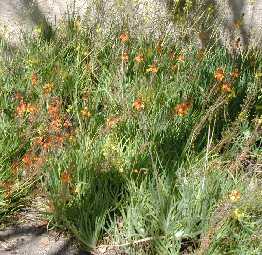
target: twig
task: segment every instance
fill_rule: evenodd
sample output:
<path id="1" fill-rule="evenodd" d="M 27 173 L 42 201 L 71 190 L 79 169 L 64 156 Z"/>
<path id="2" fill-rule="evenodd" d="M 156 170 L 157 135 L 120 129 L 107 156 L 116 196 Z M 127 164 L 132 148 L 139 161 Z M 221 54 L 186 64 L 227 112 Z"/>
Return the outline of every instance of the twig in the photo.
<path id="1" fill-rule="evenodd" d="M 192 132 L 191 133 L 189 138 L 186 143 L 185 147 L 183 151 L 183 154 L 185 154 L 193 144 L 198 135 L 201 131 L 203 127 L 205 125 L 209 118 L 213 117 L 213 115 L 229 100 L 223 95 L 217 99 L 217 100 L 208 110 L 206 113 L 194 127 Z"/>
<path id="2" fill-rule="evenodd" d="M 141 239 L 134 241 L 121 244 L 104 245 L 100 245 L 96 247 L 97 249 L 104 248 L 102 249 L 109 248 L 118 248 L 127 246 L 134 245 L 147 242 L 157 239 L 163 239 L 167 236 L 160 236 L 158 237 L 149 237 Z"/>

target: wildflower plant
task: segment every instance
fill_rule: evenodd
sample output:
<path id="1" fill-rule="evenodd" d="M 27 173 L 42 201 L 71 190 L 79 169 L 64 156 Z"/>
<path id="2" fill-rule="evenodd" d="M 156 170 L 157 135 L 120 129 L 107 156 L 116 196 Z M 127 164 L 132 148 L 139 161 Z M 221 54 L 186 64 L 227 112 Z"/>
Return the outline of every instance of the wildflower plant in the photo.
<path id="1" fill-rule="evenodd" d="M 259 102 L 260 91 L 261 54 L 254 56 L 250 53 L 232 57 L 226 49 L 216 44 L 206 49 L 188 46 L 167 36 L 159 41 L 153 38 L 137 38 L 123 29 L 113 30 L 102 40 L 92 28 L 84 28 L 79 20 L 72 20 L 64 27 L 59 27 L 49 42 L 40 37 L 28 40 L 24 49 L 19 49 L 11 62 L 0 62 L 0 171 L 0 216 L 2 220 L 32 197 L 31 188 L 41 191 L 48 199 L 48 215 L 50 222 L 74 235 L 78 241 L 86 250 L 95 251 L 112 249 L 115 254 L 122 252 L 129 254 L 231 254 L 258 254 L 262 253 L 260 224 L 261 220 L 261 175 L 261 125 L 256 106 Z M 183 9 L 187 14 L 195 6 L 193 1 L 186 1 Z"/>

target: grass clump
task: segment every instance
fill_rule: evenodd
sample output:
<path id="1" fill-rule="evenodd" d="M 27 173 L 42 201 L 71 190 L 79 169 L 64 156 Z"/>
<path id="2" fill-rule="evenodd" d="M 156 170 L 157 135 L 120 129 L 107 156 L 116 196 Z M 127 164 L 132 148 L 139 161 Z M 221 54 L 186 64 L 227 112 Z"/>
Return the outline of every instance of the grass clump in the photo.
<path id="1" fill-rule="evenodd" d="M 0 126 L 1 194 L 1 218 L 23 204 L 21 198 L 30 196 L 31 183 L 37 183 L 32 188 L 41 190 L 49 199 L 49 219 L 53 224 L 71 232 L 87 250 L 96 251 L 113 249 L 115 253 L 140 254 L 256 254 L 262 253 L 260 228 L 261 218 L 261 118 L 258 111 L 261 98 L 261 55 L 249 52 L 241 55 L 231 55 L 220 44 L 200 50 L 191 46 L 181 46 L 170 38 L 159 41 L 148 38 L 135 38 L 126 31 L 114 31 L 98 43 L 95 32 L 87 28 L 81 28 L 77 19 L 70 22 L 64 29 L 59 28 L 48 43 L 41 37 L 27 42 L 25 48 L 18 50 L 9 62 L 1 62 Z"/>

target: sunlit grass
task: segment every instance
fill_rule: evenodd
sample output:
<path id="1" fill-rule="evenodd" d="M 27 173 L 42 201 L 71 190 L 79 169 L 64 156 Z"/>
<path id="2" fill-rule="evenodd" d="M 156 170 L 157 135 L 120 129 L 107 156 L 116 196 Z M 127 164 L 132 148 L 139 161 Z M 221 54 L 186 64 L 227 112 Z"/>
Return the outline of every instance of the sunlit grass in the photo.
<path id="1" fill-rule="evenodd" d="M 260 227 L 262 209 L 260 200 L 261 188 L 261 118 L 256 110 L 261 94 L 261 55 L 248 53 L 244 55 L 232 56 L 222 46 L 214 45 L 209 49 L 198 49 L 191 46 L 179 47 L 167 37 L 164 41 L 134 38 L 125 31 L 114 32 L 98 44 L 95 34 L 90 30 L 77 28 L 72 21 L 66 29 L 57 31 L 50 43 L 42 39 L 28 40 L 26 47 L 17 51 L 10 62 L 1 62 L 0 93 L 0 174 L 1 194 L 0 198 L 1 218 L 24 204 L 22 199 L 30 190 L 32 180 L 35 184 L 33 188 L 43 190 L 49 199 L 49 219 L 55 225 L 70 231 L 87 250 L 98 249 L 122 249 L 131 254 L 177 254 L 184 252 L 205 254 L 257 254 L 262 251 Z"/>

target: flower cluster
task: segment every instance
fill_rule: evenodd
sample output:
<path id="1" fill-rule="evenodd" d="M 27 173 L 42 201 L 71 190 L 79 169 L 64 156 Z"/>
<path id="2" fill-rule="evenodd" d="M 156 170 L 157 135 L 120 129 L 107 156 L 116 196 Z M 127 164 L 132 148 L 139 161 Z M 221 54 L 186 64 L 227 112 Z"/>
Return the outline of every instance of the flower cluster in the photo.
<path id="1" fill-rule="evenodd" d="M 187 102 L 183 102 L 185 103 L 178 104 L 175 108 L 175 111 L 178 116 L 182 117 L 186 115 L 187 115 L 191 107 L 191 103 Z"/>
<path id="2" fill-rule="evenodd" d="M 61 107 L 61 101 L 57 97 L 49 98 L 50 102 L 47 108 L 47 114 L 44 113 L 43 108 L 40 104 L 27 103 L 23 96 L 19 92 L 15 94 L 15 98 L 18 102 L 15 112 L 18 119 L 24 121 L 24 117 L 28 116 L 29 121 L 28 129 L 29 129 L 26 135 L 31 142 L 31 146 L 24 154 L 21 159 L 20 163 L 16 160 L 13 164 L 13 173 L 17 174 L 20 168 L 24 169 L 27 176 L 31 176 L 38 173 L 39 171 L 45 163 L 50 153 L 64 146 L 65 142 L 72 134 L 72 125 L 71 121 L 62 114 Z M 31 132 L 31 129 L 38 126 L 41 127 L 45 122 L 44 129 L 38 130 L 35 134 Z"/>
<path id="3" fill-rule="evenodd" d="M 227 75 L 224 69 L 222 68 L 217 68 L 214 74 L 214 77 L 216 81 L 218 81 L 222 92 L 228 94 L 233 92 L 233 85 L 232 85 L 234 81 L 238 78 L 239 78 L 240 74 L 239 70 L 237 68 L 232 71 L 229 75 L 229 77 L 227 80 Z"/>

